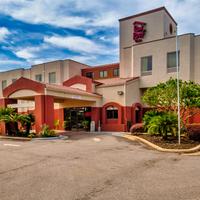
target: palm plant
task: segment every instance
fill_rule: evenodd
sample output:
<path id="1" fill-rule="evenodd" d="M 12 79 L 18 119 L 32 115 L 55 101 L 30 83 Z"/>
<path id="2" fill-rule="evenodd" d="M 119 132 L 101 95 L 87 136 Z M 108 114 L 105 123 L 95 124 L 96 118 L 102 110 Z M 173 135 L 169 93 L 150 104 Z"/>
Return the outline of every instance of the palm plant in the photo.
<path id="1" fill-rule="evenodd" d="M 167 139 L 169 134 L 173 136 L 175 136 L 177 132 L 177 117 L 174 113 L 170 112 L 163 112 L 158 115 L 156 115 L 149 118 L 146 116 L 148 123 L 146 121 L 146 125 L 145 125 L 147 129 L 149 134 L 158 135 L 162 135 L 163 139 Z"/>
<path id="2" fill-rule="evenodd" d="M 8 127 L 9 134 L 13 134 L 17 135 L 19 132 L 18 126 L 19 116 L 15 109 L 13 108 L 8 107 L 6 108 L 0 108 L 0 121 L 2 121 L 6 123 L 6 124 L 9 128 Z"/>
<path id="3" fill-rule="evenodd" d="M 18 120 L 21 124 L 22 126 L 25 130 L 25 136 L 28 136 L 30 132 L 32 126 L 35 122 L 35 118 L 33 114 L 31 113 L 29 114 L 18 114 Z"/>

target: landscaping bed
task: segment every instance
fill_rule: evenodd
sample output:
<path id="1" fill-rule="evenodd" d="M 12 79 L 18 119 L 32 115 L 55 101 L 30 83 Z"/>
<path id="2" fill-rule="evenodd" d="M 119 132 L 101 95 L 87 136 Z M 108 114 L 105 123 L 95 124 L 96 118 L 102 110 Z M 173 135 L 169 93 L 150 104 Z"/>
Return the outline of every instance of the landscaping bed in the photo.
<path id="1" fill-rule="evenodd" d="M 162 140 L 164 139 L 160 136 L 156 136 L 145 134 L 139 134 L 141 135 L 137 135 L 137 136 L 147 140 L 148 141 L 160 147 L 168 149 L 188 149 L 196 147 L 198 145 L 200 145 L 200 142 L 192 140 L 191 140 L 187 137 L 181 137 L 181 142 L 180 146 L 177 139 L 171 138 L 169 136 L 168 140 Z"/>

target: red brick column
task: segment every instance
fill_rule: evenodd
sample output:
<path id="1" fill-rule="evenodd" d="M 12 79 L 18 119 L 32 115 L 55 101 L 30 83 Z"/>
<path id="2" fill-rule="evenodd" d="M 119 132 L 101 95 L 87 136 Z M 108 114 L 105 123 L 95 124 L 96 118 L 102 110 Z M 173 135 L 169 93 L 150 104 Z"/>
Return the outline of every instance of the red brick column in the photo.
<path id="1" fill-rule="evenodd" d="M 49 126 L 52 130 L 54 127 L 54 98 L 52 96 L 44 95 L 39 95 L 35 96 L 35 120 L 36 118 L 35 125 L 36 131 L 38 134 L 41 130 L 43 124 L 45 124 Z"/>
<path id="2" fill-rule="evenodd" d="M 0 100 L 0 108 L 6 108 L 8 104 L 16 104 L 17 103 L 17 99 L 2 98 Z M 6 135 L 6 126 L 4 122 L 0 122 L 0 134 L 5 135 Z"/>
<path id="3" fill-rule="evenodd" d="M 97 131 L 99 123 L 99 122 L 101 119 L 101 108 L 99 107 L 92 107 L 91 110 L 91 120 L 95 122 L 95 127 Z"/>
<path id="4" fill-rule="evenodd" d="M 54 112 L 54 118 L 55 120 L 59 120 L 59 130 L 64 130 L 63 123 L 64 125 L 64 108 L 59 108 L 61 109 L 55 109 Z"/>
<path id="5" fill-rule="evenodd" d="M 127 123 L 129 120 L 132 124 L 133 123 L 133 119 L 132 114 L 133 116 L 132 111 L 132 107 L 130 106 L 125 106 L 124 109 L 124 123 L 126 126 L 126 131 L 129 131 L 127 125 Z"/>

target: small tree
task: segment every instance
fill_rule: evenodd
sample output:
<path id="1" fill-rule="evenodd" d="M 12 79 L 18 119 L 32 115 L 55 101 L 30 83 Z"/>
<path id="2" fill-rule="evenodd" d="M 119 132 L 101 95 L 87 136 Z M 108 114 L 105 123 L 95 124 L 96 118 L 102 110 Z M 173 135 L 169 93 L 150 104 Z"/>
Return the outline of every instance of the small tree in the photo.
<path id="1" fill-rule="evenodd" d="M 25 136 L 27 136 L 31 133 L 30 132 L 32 126 L 35 122 L 35 116 L 31 113 L 29 114 L 20 114 L 18 118 L 19 118 L 19 122 L 20 122 L 25 131 Z"/>
<path id="2" fill-rule="evenodd" d="M 21 114 L 17 113 L 16 109 L 7 107 L 8 108 L 0 108 L 0 121 L 1 121 L 5 122 L 8 128 L 8 133 L 12 135 L 21 135 L 18 126 L 19 121 L 25 130 L 25 135 L 28 136 L 30 132 L 31 127 L 35 121 L 35 116 L 34 118 L 33 114 Z"/>
<path id="3" fill-rule="evenodd" d="M 19 132 L 18 123 L 19 119 L 19 115 L 18 114 L 14 108 L 10 108 L 8 107 L 6 108 L 0 108 L 0 121 L 2 121 L 6 123 L 6 124 L 9 128 L 9 134 L 13 134 L 17 135 Z"/>
<path id="4" fill-rule="evenodd" d="M 151 107 L 157 108 L 157 110 L 162 111 L 173 112 L 177 113 L 178 108 L 177 105 L 177 79 L 174 79 L 170 78 L 167 82 L 163 83 L 159 83 L 157 86 L 147 89 L 142 98 L 143 102 Z M 186 123 L 188 123 L 188 119 L 199 112 L 200 104 L 200 85 L 195 83 L 191 81 L 188 82 L 180 80 L 179 82 L 180 88 L 180 106 L 181 122 L 182 128 L 185 128 Z"/>

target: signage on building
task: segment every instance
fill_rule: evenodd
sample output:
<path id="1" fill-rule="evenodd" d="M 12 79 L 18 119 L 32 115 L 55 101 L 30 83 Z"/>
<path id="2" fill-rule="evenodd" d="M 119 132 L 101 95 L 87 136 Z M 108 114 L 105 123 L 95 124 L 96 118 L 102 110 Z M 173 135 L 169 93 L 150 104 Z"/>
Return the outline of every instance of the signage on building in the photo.
<path id="1" fill-rule="evenodd" d="M 135 21 L 133 24 L 133 39 L 136 43 L 141 42 L 142 42 L 146 32 L 145 28 L 146 24 L 146 23 L 139 21 Z"/>

